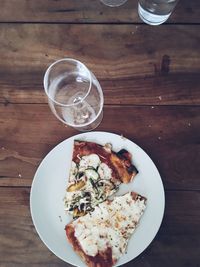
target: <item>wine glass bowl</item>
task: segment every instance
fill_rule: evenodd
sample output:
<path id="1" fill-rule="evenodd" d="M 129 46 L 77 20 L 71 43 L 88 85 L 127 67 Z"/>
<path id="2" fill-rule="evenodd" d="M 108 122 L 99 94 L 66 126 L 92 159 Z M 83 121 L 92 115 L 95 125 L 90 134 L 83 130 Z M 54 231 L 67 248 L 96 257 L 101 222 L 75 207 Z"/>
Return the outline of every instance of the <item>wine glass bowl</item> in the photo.
<path id="1" fill-rule="evenodd" d="M 103 117 L 103 93 L 100 85 L 98 81 L 94 75 L 84 64 L 77 60 L 68 58 L 66 58 L 57 61 L 50 66 L 47 70 L 44 77 L 44 86 L 45 92 L 48 97 L 49 106 L 54 114 L 59 120 L 68 125 L 80 131 L 88 131 L 93 129 L 97 127 L 101 121 Z"/>

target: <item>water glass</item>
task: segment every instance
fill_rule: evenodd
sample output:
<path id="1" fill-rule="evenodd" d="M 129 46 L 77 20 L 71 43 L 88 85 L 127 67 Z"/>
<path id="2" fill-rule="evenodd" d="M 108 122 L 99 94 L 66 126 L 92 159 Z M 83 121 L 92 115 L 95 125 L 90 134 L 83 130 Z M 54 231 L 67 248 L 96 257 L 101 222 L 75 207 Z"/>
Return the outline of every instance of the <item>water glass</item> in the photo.
<path id="1" fill-rule="evenodd" d="M 47 70 L 44 77 L 44 86 L 45 92 L 48 97 L 48 101 L 52 112 L 59 120 L 68 125 L 80 131 L 89 131 L 97 127 L 100 123 L 103 117 L 103 103 L 104 101 L 102 89 L 98 81 L 95 76 L 84 64 L 77 60 L 68 58 L 66 58 L 57 61 L 50 66 Z"/>
<path id="2" fill-rule="evenodd" d="M 100 0 L 101 2 L 108 6 L 113 7 L 117 7 L 122 5 L 128 0 Z"/>
<path id="3" fill-rule="evenodd" d="M 146 23 L 152 25 L 159 25 L 163 23 L 168 19 L 176 5 L 178 1 L 179 0 L 139 0 L 138 5 L 138 13 L 141 19 Z"/>

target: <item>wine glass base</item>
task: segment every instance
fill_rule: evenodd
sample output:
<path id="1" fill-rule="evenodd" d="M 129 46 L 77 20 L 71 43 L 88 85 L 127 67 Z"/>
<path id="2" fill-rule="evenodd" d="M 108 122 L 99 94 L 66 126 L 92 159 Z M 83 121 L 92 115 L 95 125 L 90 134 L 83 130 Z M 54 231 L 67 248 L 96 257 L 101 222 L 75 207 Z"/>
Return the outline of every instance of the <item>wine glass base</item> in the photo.
<path id="1" fill-rule="evenodd" d="M 127 0 L 100 0 L 102 3 L 110 7 L 118 7 L 124 4 Z"/>
<path id="2" fill-rule="evenodd" d="M 102 110 L 97 119 L 96 120 L 89 124 L 84 126 L 72 126 L 73 128 L 81 132 L 84 132 L 91 131 L 97 128 L 101 122 L 103 118 L 103 112 Z"/>

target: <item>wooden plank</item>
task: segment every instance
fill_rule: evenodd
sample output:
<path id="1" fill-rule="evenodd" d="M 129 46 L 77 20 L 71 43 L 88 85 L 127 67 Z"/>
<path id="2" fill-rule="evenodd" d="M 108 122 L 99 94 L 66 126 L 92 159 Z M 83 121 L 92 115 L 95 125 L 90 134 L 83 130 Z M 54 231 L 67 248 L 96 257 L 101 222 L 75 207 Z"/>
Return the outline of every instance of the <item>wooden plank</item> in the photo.
<path id="1" fill-rule="evenodd" d="M 200 230 L 199 226 L 200 220 L 200 192 L 176 192 L 166 192 L 166 209 L 163 223 L 157 236 L 147 250 L 141 255 L 133 261 L 125 265 L 126 267 L 137 266 L 135 267 L 143 266 L 147 267 L 152 266 L 158 267 L 162 264 L 163 267 L 175 266 L 179 267 L 186 266 L 198 266 L 199 258 L 200 238 L 199 240 Z M 30 189 L 20 188 L 0 188 L 0 266 L 5 267 L 45 267 L 70 266 L 54 256 L 45 246 L 39 238 L 32 223 L 29 208 L 29 197 Z"/>
<path id="2" fill-rule="evenodd" d="M 20 0 L 0 0 L 1 11 L 0 18 L 0 22 L 28 22 L 57 22 L 80 23 L 139 23 L 143 22 L 138 18 L 137 5 L 138 1 L 132 1 L 130 0 L 125 4 L 119 8 L 110 8 L 104 5 L 98 0 L 89 1 L 91 0 L 82 1 L 76 0 L 67 0 L 69 1 L 62 0 L 58 1 L 48 0 L 39 1 L 39 0 L 32 1 Z M 181 0 L 167 23 L 200 23 L 200 4 L 198 0 Z"/>
<path id="3" fill-rule="evenodd" d="M 1 58 L 0 67 L 0 103 L 42 103 L 46 102 L 42 80 L 46 68 L 58 58 L 69 57 L 78 59 L 86 64 L 95 74 L 102 85 L 105 96 L 105 102 L 108 104 L 171 105 L 175 104 L 182 105 L 200 104 L 200 49 L 199 45 L 200 35 L 200 26 L 173 26 L 153 27 L 125 25 L 56 25 L 9 24 L 4 25 L 0 24 L 0 38 L 1 42 L 0 51 Z"/>
<path id="4" fill-rule="evenodd" d="M 105 76 L 105 78 L 100 78 L 99 81 L 103 90 L 105 102 L 106 104 L 151 105 L 200 105 L 200 81 L 198 73 L 172 73 L 166 76 L 164 75 L 156 75 L 140 77 L 120 78 L 121 79 L 110 78 Z M 44 72 L 44 69 L 39 72 L 27 73 L 26 71 L 19 73 L 15 73 L 13 74 L 8 71 L 2 74 L 0 85 L 0 103 L 4 103 L 6 105 L 9 103 L 47 103 L 47 97 L 44 92 L 42 77 Z M 99 76 L 101 75 L 99 70 Z"/>
<path id="5" fill-rule="evenodd" d="M 200 189 L 200 184 L 199 175 L 200 171 L 199 158 L 199 145 L 200 107 L 180 106 L 155 106 L 150 107 L 138 106 L 105 106 L 104 111 L 104 118 L 97 130 L 112 132 L 123 135 L 132 140 L 145 149 L 155 162 L 159 169 L 166 189 Z M 8 106 L 0 105 L 0 114 L 4 114 L 0 119 L 0 185 L 5 186 L 19 186 L 30 185 L 35 172 L 42 158 L 56 145 L 63 140 L 77 133 L 74 129 L 68 128 L 55 118 L 47 105 L 36 104 L 9 104 Z"/>

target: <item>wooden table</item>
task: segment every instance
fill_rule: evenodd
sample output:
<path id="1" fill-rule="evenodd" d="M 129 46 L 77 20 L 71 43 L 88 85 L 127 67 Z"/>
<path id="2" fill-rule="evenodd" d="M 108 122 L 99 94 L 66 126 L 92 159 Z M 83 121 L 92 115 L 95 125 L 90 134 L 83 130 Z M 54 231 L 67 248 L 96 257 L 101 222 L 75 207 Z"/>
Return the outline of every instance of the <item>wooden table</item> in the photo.
<path id="1" fill-rule="evenodd" d="M 166 194 L 166 207 L 164 219 L 158 234 L 150 246 L 138 258 L 123 266 L 130 267 L 200 267 L 200 177 L 199 147 L 200 111 L 200 0 L 181 0 L 168 22 L 161 26 L 151 27 L 142 23 L 137 16 L 137 1 L 130 0 L 120 8 L 108 8 L 96 0 L 0 0 L 0 123 L 0 267 L 53 267 L 70 266 L 53 255 L 40 240 L 32 223 L 29 206 L 29 197 L 32 180 L 35 172 L 42 159 L 56 144 L 77 133 L 74 129 L 68 128 L 58 121 L 50 111 L 43 89 L 43 75 L 48 65 L 60 58 L 69 57 L 78 59 L 86 64 L 95 74 L 102 86 L 105 98 L 104 118 L 98 130 L 113 132 L 126 136 L 145 149 L 157 165 L 162 177 Z"/>

